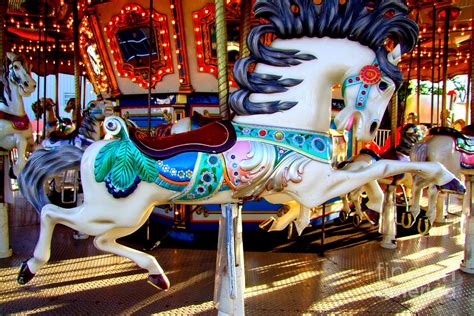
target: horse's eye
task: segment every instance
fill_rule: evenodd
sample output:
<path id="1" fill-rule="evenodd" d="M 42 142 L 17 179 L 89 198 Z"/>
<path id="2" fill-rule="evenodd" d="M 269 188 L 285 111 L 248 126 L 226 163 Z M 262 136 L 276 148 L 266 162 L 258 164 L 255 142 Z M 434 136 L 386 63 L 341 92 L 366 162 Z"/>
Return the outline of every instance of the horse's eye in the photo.
<path id="1" fill-rule="evenodd" d="M 388 87 L 388 84 L 386 82 L 382 81 L 379 83 L 379 88 L 381 91 L 385 91 Z"/>
<path id="2" fill-rule="evenodd" d="M 14 65 L 14 69 L 17 70 L 18 68 L 18 66 L 16 65 Z"/>

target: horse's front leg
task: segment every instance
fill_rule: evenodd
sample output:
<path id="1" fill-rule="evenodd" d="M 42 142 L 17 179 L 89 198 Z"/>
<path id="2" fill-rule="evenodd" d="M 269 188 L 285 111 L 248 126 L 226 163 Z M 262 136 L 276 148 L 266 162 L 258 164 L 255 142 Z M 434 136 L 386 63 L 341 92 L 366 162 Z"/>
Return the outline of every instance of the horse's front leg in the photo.
<path id="1" fill-rule="evenodd" d="M 289 186 L 288 191 L 294 198 L 307 207 L 313 207 L 321 204 L 325 201 L 335 197 L 343 195 L 358 188 L 371 181 L 408 172 L 417 174 L 428 179 L 438 185 L 443 185 L 448 184 L 461 190 L 465 190 L 464 186 L 445 168 L 440 163 L 434 162 L 402 162 L 390 160 L 380 160 L 367 167 L 356 170 L 333 170 L 328 166 L 315 162 L 307 166 L 305 170 L 305 174 L 319 174 L 317 179 L 303 176 L 303 181 L 297 184 Z"/>
<path id="2" fill-rule="evenodd" d="M 280 231 L 284 229 L 299 217 L 300 207 L 297 202 L 293 201 L 292 201 L 285 203 L 287 204 L 289 208 L 287 212 L 280 217 L 279 217 L 275 220 L 271 226 L 268 231 Z"/>
<path id="3" fill-rule="evenodd" d="M 31 280 L 34 276 L 49 260 L 51 252 L 51 241 L 55 225 L 64 221 L 69 222 L 68 215 L 60 210 L 66 210 L 51 204 L 46 204 L 41 211 L 40 228 L 40 235 L 35 248 L 33 257 L 23 263 L 20 270 L 17 281 L 21 284 L 25 284 Z"/>
<path id="4" fill-rule="evenodd" d="M 18 175 L 24 167 L 26 163 L 26 151 L 28 143 L 27 139 L 21 136 L 23 135 L 20 134 L 15 134 L 16 146 L 18 154 L 18 158 L 14 165 L 13 166 L 13 171 L 16 177 Z"/>
<path id="5" fill-rule="evenodd" d="M 417 218 L 420 212 L 420 201 L 422 196 L 423 188 L 429 185 L 429 181 L 426 180 L 419 177 L 420 176 L 414 176 L 413 179 L 412 194 L 411 205 L 409 210 L 413 217 L 413 220 Z"/>
<path id="6" fill-rule="evenodd" d="M 135 226 L 130 228 L 114 228 L 99 236 L 95 237 L 94 244 L 98 249 L 128 258 L 133 261 L 139 266 L 149 272 L 148 282 L 154 286 L 165 290 L 170 287 L 170 282 L 164 272 L 164 271 L 157 261 L 153 256 L 137 250 L 117 243 L 116 239 L 127 235 L 136 230 Z"/>

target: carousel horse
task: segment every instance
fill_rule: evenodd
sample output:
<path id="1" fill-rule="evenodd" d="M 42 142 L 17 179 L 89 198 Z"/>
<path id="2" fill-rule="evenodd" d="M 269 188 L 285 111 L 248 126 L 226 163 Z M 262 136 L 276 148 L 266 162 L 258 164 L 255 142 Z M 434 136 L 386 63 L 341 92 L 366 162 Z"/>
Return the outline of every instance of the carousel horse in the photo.
<path id="1" fill-rule="evenodd" d="M 78 129 L 67 119 L 57 119 L 57 126 L 61 127 L 52 131 L 47 138 L 45 138 L 41 144 L 45 148 L 58 148 L 64 145 L 70 144 L 80 148 L 84 149 L 95 141 L 102 139 L 105 134 L 104 133 L 101 125 L 106 116 L 113 112 L 113 103 L 108 100 L 94 100 L 89 103 L 82 113 L 81 125 Z"/>
<path id="2" fill-rule="evenodd" d="M 37 119 L 41 119 L 45 111 L 46 113 L 45 134 L 45 138 L 49 138 L 52 133 L 59 133 L 64 135 L 68 135 L 74 131 L 76 127 L 69 119 L 65 118 L 61 118 L 57 116 L 56 111 L 56 105 L 51 98 L 40 98 L 39 102 L 35 101 L 32 105 L 32 109 Z"/>
<path id="3" fill-rule="evenodd" d="M 74 146 L 64 146 L 54 151 L 38 150 L 30 157 L 19 178 L 22 193 L 41 213 L 41 232 L 33 256 L 22 264 L 18 277 L 19 284 L 28 283 L 49 260 L 51 241 L 55 225 L 62 224 L 95 237 L 94 244 L 98 249 L 127 257 L 147 271 L 150 284 L 166 289 L 170 283 L 158 261 L 153 256 L 117 243 L 117 239 L 134 232 L 145 223 L 156 204 L 233 204 L 263 196 L 273 204 L 294 200 L 307 209 L 321 204 L 330 199 L 347 193 L 373 180 L 407 172 L 415 172 L 439 185 L 465 190 L 463 185 L 439 163 L 431 162 L 418 163 L 381 160 L 359 170 L 334 170 L 331 165 L 331 140 L 329 134 L 331 115 L 331 88 L 338 83 L 344 84 L 343 94 L 346 106 L 335 119 L 338 129 L 350 129 L 355 122 L 354 135 L 360 140 L 373 139 L 389 100 L 403 79 L 397 65 L 403 53 L 412 49 L 417 40 L 417 24 L 406 16 L 408 9 L 403 1 L 395 0 L 379 2 L 326 0 L 319 2 L 296 0 L 257 0 L 254 8 L 255 16 L 270 22 L 253 27 L 248 39 L 250 56 L 236 62 L 234 73 L 240 89 L 230 95 L 230 104 L 236 114 L 232 121 L 218 121 L 189 132 L 154 138 L 128 125 L 122 118 L 111 116 L 104 121 L 105 130 L 114 136 L 113 140 L 95 142 L 84 151 Z M 64 209 L 49 202 L 43 188 L 44 180 L 51 174 L 80 165 L 84 203 L 74 208 Z M 264 34 L 274 35 L 276 39 L 269 45 L 260 40 Z M 386 51 L 387 37 L 396 43 L 394 50 Z"/>
<path id="4" fill-rule="evenodd" d="M 474 169 L 474 125 L 467 125 L 460 132 L 452 128 L 446 127 L 437 127 L 429 130 L 429 135 L 416 145 L 411 154 L 412 161 L 434 161 L 439 162 L 445 166 L 449 171 L 458 177 L 461 177 L 463 169 Z M 413 197 L 410 209 L 411 217 L 407 220 L 410 224 L 417 218 L 420 213 L 420 202 L 423 188 L 428 187 L 428 208 L 426 213 L 427 221 L 426 226 L 430 226 L 435 221 L 436 215 L 436 208 L 439 191 L 435 186 L 423 179 L 415 176 L 412 189 Z"/>
<path id="5" fill-rule="evenodd" d="M 0 147 L 6 150 L 10 150 L 16 148 L 18 152 L 18 158 L 13 167 L 13 171 L 14 175 L 18 175 L 26 163 L 26 152 L 28 145 L 33 145 L 32 127 L 28 117 L 25 112 L 23 98 L 31 95 L 36 88 L 36 82 L 31 76 L 31 66 L 24 56 L 8 52 L 1 79 L 3 87 L 2 92 L 2 98 L 0 98 Z"/>
<path id="6" fill-rule="evenodd" d="M 379 179 L 379 181 L 372 181 L 342 197 L 343 205 L 343 212 L 347 214 L 351 213 L 351 203 L 355 211 L 353 218 L 354 225 L 358 226 L 364 217 L 373 225 L 378 224 L 380 215 L 383 210 L 384 196 L 384 192 L 380 186 L 380 182 L 387 184 L 398 185 L 411 186 L 411 176 L 408 174 L 399 174 L 387 179 Z M 347 170 L 356 170 L 367 166 L 377 160 L 384 159 L 388 159 L 402 161 L 410 161 L 410 153 L 415 145 L 423 136 L 418 125 L 411 124 L 407 124 L 401 128 L 399 133 L 400 139 L 396 147 L 390 147 L 379 154 L 370 149 L 362 149 L 360 153 L 343 163 L 338 167 Z M 364 191 L 368 201 L 362 204 L 362 198 Z"/>

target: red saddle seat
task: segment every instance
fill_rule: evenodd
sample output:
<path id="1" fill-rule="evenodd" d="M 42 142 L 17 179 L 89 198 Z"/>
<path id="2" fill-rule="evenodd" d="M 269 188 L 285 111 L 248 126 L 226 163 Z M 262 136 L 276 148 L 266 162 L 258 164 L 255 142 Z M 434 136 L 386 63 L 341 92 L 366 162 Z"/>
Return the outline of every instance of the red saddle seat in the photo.
<path id="1" fill-rule="evenodd" d="M 227 120 L 210 123 L 197 129 L 182 133 L 164 136 L 150 136 L 134 127 L 130 127 L 129 132 L 130 138 L 139 150 L 150 157 L 157 159 L 164 159 L 184 152 L 195 151 L 210 153 L 220 153 L 232 147 L 236 141 L 236 135 L 235 130 L 231 122 Z"/>
<path id="2" fill-rule="evenodd" d="M 18 116 L 4 112 L 0 112 L 0 119 L 6 120 L 10 121 L 13 125 L 15 129 L 22 130 L 27 130 L 29 126 L 30 121 L 27 115 L 23 116 Z"/>

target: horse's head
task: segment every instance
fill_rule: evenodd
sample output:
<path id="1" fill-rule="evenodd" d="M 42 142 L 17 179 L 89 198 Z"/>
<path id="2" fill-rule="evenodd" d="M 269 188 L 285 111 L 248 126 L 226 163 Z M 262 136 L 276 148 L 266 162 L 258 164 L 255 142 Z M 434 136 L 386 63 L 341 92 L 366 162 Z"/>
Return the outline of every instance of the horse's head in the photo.
<path id="1" fill-rule="evenodd" d="M 26 58 L 24 56 L 15 54 L 7 51 L 7 73 L 9 82 L 13 85 L 18 87 L 18 90 L 21 96 L 30 96 L 32 92 L 36 90 L 36 82 L 31 76 L 31 64 L 27 62 Z"/>
<path id="2" fill-rule="evenodd" d="M 351 69 L 345 77 L 342 86 L 342 93 L 346 107 L 335 116 L 335 123 L 338 129 L 349 129 L 355 124 L 354 134 L 357 139 L 363 141 L 369 141 L 373 139 L 382 119 L 383 115 L 390 100 L 393 94 L 396 90 L 395 82 L 385 73 L 381 69 L 377 57 L 372 63 L 364 66 L 360 69 L 355 70 Z M 388 53 L 387 60 L 392 64 L 396 66 L 401 56 L 400 48 L 397 46 L 393 51 Z"/>
<path id="3" fill-rule="evenodd" d="M 55 111 L 55 105 L 54 101 L 50 98 L 40 98 L 39 101 L 40 102 L 36 101 L 31 106 L 36 118 L 40 118 L 44 113 L 46 110 L 46 112 L 51 111 Z"/>
<path id="4" fill-rule="evenodd" d="M 87 108 L 90 112 L 90 113 L 94 118 L 96 120 L 100 121 L 104 120 L 107 116 L 113 115 L 114 107 L 112 101 L 108 100 L 94 100 L 89 103 Z"/>

